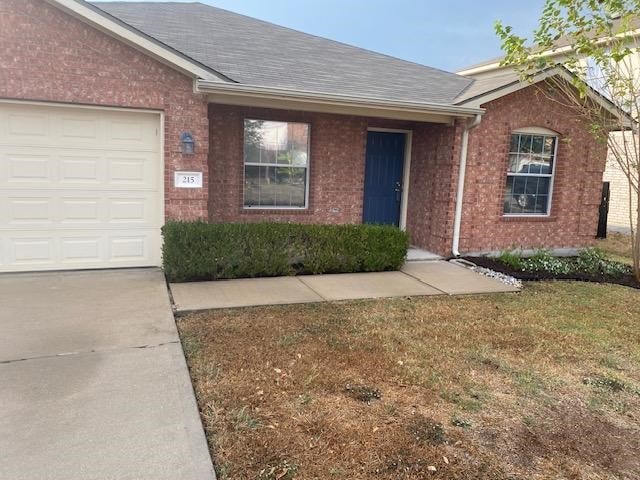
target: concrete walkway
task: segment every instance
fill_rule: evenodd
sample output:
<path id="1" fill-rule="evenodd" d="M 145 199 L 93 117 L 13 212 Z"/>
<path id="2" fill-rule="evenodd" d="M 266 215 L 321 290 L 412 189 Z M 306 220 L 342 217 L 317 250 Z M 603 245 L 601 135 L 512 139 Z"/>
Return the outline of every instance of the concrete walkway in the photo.
<path id="1" fill-rule="evenodd" d="M 259 278 L 170 284 L 176 310 L 180 312 L 208 309 L 284 304 L 390 297 L 437 295 L 448 294 L 468 294 L 506 292 L 514 292 L 518 289 L 474 272 L 467 268 L 445 261 L 413 261 L 406 264 L 400 272 L 390 272 L 343 274 L 316 275 L 289 277 Z"/>
<path id="2" fill-rule="evenodd" d="M 51 479 L 114 480 L 210 480 L 215 478 L 184 358 L 170 307 L 164 276 L 156 268 L 86 272 L 0 275 L 0 478 L 15 480 Z"/>

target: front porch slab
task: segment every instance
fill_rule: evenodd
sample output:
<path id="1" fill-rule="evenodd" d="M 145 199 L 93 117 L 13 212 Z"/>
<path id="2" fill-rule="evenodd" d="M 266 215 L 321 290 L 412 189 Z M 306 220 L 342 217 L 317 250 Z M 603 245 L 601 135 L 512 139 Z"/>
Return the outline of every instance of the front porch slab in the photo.
<path id="1" fill-rule="evenodd" d="M 492 279 L 466 268 L 449 262 L 441 261 L 428 261 L 424 262 L 407 262 L 402 269 L 404 273 L 448 294 L 464 294 L 510 292 L 516 292 L 518 289 L 494 279 Z"/>
<path id="2" fill-rule="evenodd" d="M 443 257 L 435 253 L 413 246 L 408 249 L 406 259 L 408 261 L 434 261 L 443 260 Z"/>

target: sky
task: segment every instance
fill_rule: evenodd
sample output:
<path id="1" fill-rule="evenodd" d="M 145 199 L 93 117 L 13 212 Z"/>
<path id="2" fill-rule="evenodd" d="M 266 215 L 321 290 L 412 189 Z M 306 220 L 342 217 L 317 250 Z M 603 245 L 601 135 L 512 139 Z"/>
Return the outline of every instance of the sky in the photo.
<path id="1" fill-rule="evenodd" d="M 525 35 L 530 33 L 536 25 L 544 0 L 199 0 L 205 3 L 288 27 L 444 70 L 453 71 L 501 55 L 500 46 L 493 29 L 494 22 L 498 19 L 513 27 L 517 33 Z"/>

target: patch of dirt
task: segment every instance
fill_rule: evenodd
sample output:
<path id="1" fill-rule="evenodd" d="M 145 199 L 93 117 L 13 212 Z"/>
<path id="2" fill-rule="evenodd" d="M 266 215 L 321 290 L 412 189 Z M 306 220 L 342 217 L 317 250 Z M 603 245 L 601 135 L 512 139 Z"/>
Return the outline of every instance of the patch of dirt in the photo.
<path id="1" fill-rule="evenodd" d="M 525 464 L 532 465 L 550 462 L 553 458 L 564 457 L 567 464 L 573 464 L 576 469 L 581 465 L 594 465 L 603 471 L 622 478 L 640 478 L 640 458 L 637 453 L 640 449 L 640 440 L 637 429 L 624 428 L 614 424 L 605 417 L 586 408 L 577 402 L 559 405 L 547 411 L 547 416 L 534 426 L 528 427 L 521 425 L 513 430 L 514 441 L 513 450 L 517 458 Z"/>
<path id="2" fill-rule="evenodd" d="M 446 443 L 446 437 L 443 425 L 427 417 L 420 416 L 411 421 L 408 427 L 408 431 L 412 437 L 417 443 L 435 445 L 440 445 Z"/>
<path id="3" fill-rule="evenodd" d="M 463 257 L 464 259 L 474 263 L 479 266 L 512 276 L 513 277 L 525 281 L 558 280 L 564 280 L 615 284 L 640 289 L 640 284 L 632 274 L 626 274 L 619 276 L 614 276 L 601 274 L 581 273 L 576 272 L 568 274 L 554 274 L 547 272 L 525 272 L 520 270 L 514 269 L 495 258 L 489 257 Z"/>
<path id="4" fill-rule="evenodd" d="M 382 395 L 379 389 L 365 385 L 357 385 L 347 384 L 344 389 L 345 393 L 350 397 L 356 400 L 369 404 L 374 400 L 379 400 L 382 396 Z"/>

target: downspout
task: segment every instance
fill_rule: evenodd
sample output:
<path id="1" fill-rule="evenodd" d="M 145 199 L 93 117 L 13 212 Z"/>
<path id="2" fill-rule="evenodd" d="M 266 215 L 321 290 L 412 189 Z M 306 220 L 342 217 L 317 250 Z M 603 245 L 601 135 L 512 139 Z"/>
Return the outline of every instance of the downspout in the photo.
<path id="1" fill-rule="evenodd" d="M 479 125 L 481 119 L 481 115 L 477 114 L 472 121 L 466 123 L 462 133 L 460 155 L 460 161 L 455 205 L 454 226 L 452 245 L 452 255 L 456 257 L 460 256 L 459 247 L 462 213 L 464 190 L 464 186 L 466 169 L 469 131 Z"/>

